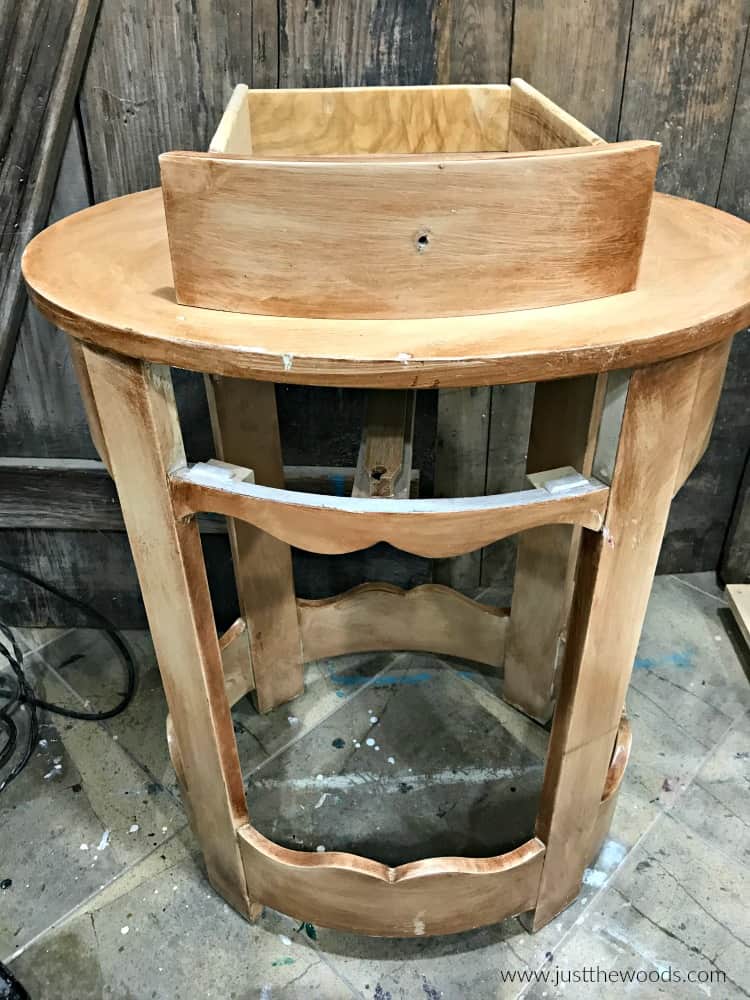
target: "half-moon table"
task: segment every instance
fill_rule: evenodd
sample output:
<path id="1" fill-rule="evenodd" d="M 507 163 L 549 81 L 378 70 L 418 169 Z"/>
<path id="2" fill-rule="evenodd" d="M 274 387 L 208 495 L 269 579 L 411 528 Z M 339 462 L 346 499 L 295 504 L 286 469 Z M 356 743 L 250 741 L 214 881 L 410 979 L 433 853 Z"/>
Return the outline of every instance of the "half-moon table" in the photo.
<path id="1" fill-rule="evenodd" d="M 631 742 L 623 705 L 671 500 L 703 453 L 710 433 L 732 336 L 750 321 L 750 226 L 715 209 L 659 194 L 654 198 L 637 287 L 631 292 L 574 304 L 493 314 L 425 319 L 307 319 L 239 314 L 176 304 L 161 192 L 153 190 L 104 203 L 62 220 L 35 238 L 26 250 L 22 269 L 37 308 L 68 333 L 95 443 L 117 486 L 170 709 L 169 747 L 212 885 L 241 913 L 252 918 L 265 903 L 305 921 L 374 935 L 446 934 L 529 912 L 529 927 L 540 928 L 576 897 L 584 871 L 607 831 Z M 428 858 L 393 868 L 352 854 L 295 852 L 271 843 L 250 824 L 230 712 L 230 705 L 253 689 L 261 712 L 300 694 L 304 661 L 371 648 L 435 650 L 505 667 L 506 698 L 540 719 L 556 701 L 536 828 L 531 839 L 494 858 Z M 285 490 L 274 395 L 275 382 L 380 389 L 446 388 L 520 382 L 537 382 L 529 452 L 530 489 L 501 496 L 443 500 L 333 497 Z M 407 592 L 376 583 L 322 602 L 297 600 L 293 591 L 290 546 L 328 553 L 353 551 L 382 540 L 432 558 L 460 554 L 523 531 L 511 614 L 475 603 L 445 587 L 429 585 Z M 196 516 L 202 510 L 228 515 L 242 617 L 220 638 L 215 630 Z M 218 462 L 187 465 L 175 407 L 169 365 L 206 373 Z M 562 663 L 536 662 L 542 637 Z M 560 583 L 558 598 L 536 584 L 540 574 Z"/>

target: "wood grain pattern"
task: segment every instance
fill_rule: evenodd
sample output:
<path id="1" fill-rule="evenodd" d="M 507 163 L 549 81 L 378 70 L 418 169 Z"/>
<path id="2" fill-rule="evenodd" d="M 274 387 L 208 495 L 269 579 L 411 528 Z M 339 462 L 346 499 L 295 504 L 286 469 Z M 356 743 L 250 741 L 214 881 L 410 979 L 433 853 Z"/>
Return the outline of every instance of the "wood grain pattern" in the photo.
<path id="1" fill-rule="evenodd" d="M 553 720 L 536 831 L 547 847 L 538 901 L 532 923 L 534 930 L 544 925 L 577 895 L 590 849 L 604 785 L 647 604 L 661 540 L 670 505 L 703 358 L 701 352 L 634 372 L 630 382 L 605 525 L 602 534 L 584 533 L 557 708 Z"/>
<path id="2" fill-rule="evenodd" d="M 729 339 L 703 352 L 702 368 L 697 380 L 696 393 L 691 413 L 684 446 L 675 486 L 675 493 L 681 488 L 704 454 L 708 445 L 724 380 L 728 360 L 733 340 Z"/>
<path id="3" fill-rule="evenodd" d="M 630 26 L 631 0 L 589 0 L 585 3 L 565 2 L 558 0 L 515 0 L 512 63 L 512 75 L 522 77 L 606 139 L 616 140 Z"/>
<path id="4" fill-rule="evenodd" d="M 649 142 L 431 162 L 418 159 L 309 162 L 254 160 L 181 152 L 162 154 L 160 164 L 176 298 L 181 304 L 265 315 L 346 318 L 397 318 L 466 315 L 559 304 L 629 291 L 635 283 L 649 211 L 659 147 Z M 287 280 L 290 266 L 294 269 L 294 283 Z M 470 282 L 471 296 L 461 294 Z"/>
<path id="5" fill-rule="evenodd" d="M 453 500 L 403 500 L 324 497 L 259 486 L 246 481 L 221 480 L 216 470 L 198 465 L 177 470 L 169 477 L 176 509 L 183 518 L 205 510 L 245 520 L 289 544 L 312 552 L 336 554 L 360 550 L 383 540 L 404 551 L 432 557 L 446 557 L 475 549 L 493 540 L 544 523 L 575 523 L 598 531 L 607 501 L 607 488 L 588 479 L 558 495 L 540 488 L 492 497 L 464 498 Z"/>
<path id="6" fill-rule="evenodd" d="M 272 843 L 249 825 L 238 831 L 249 891 L 266 904 L 300 919 L 322 926 L 378 936 L 407 937 L 452 933 L 494 923 L 527 909 L 535 900 L 544 847 L 538 840 L 530 840 L 513 851 L 493 858 L 434 858 L 391 868 L 374 861 L 341 852 L 309 853 L 289 850 Z"/>
<path id="7" fill-rule="evenodd" d="M 513 26 L 513 0 L 439 0 L 436 11 L 436 46 L 437 50 L 436 83 L 470 83 L 478 81 L 506 82 L 510 75 L 510 48 Z"/>
<path id="8" fill-rule="evenodd" d="M 693 198 L 713 204 L 717 197 L 737 87 L 750 10 L 744 0 L 727 0 L 717 5 L 702 0 L 668 0 L 656 5 L 644 0 L 635 0 L 622 108 L 619 139 L 647 135 L 663 144 L 657 183 L 660 190 Z"/>
<path id="9" fill-rule="evenodd" d="M 180 754 L 196 833 L 200 840 L 210 880 L 230 903 L 247 917 L 255 913 L 245 886 L 235 830 L 248 820 L 244 792 L 199 536 L 196 521 L 180 522 L 174 519 L 167 483 L 169 471 L 185 463 L 169 371 L 85 349 L 85 358 L 117 485 Z"/>
<path id="10" fill-rule="evenodd" d="M 240 81 L 263 86 L 276 85 L 276 16 L 267 3 L 239 4 L 230 0 L 197 0 L 192 4 L 165 4 L 158 0 L 144 0 L 138 4 L 137 17 L 129 4 L 103 3 L 80 92 L 80 104 L 95 200 L 101 201 L 158 184 L 158 155 L 168 148 L 206 149 L 235 84 Z"/>
<path id="11" fill-rule="evenodd" d="M 510 117 L 508 139 L 508 148 L 510 152 L 540 150 L 594 145 L 604 142 L 597 134 L 522 79 L 514 78 L 511 83 Z"/>
<path id="12" fill-rule="evenodd" d="M 290 546 L 247 522 L 230 519 L 229 530 L 240 608 L 247 625 L 251 658 L 256 700 L 259 711 L 266 712 L 304 691 L 301 644 L 297 620 Z M 225 462 L 253 467 L 255 483 L 281 490 L 285 486 L 274 388 L 273 384 L 215 377 L 205 379 L 217 457 Z"/>
<path id="13" fill-rule="evenodd" d="M 239 617 L 219 639 L 226 693 L 230 707 L 255 688 L 255 680 L 253 672 L 248 629 L 244 619 Z"/>
<path id="14" fill-rule="evenodd" d="M 427 584 L 406 591 L 387 583 L 368 583 L 334 597 L 315 600 L 297 600 L 305 660 L 313 660 L 359 652 L 381 650 L 417 650 L 458 657 L 494 666 L 501 665 L 507 621 L 507 609 L 496 609 L 469 599 L 449 588 L 434 584 Z"/>
<path id="15" fill-rule="evenodd" d="M 27 304 L 18 332 L 16 347 L 0 403 L 0 455 L 58 458 L 68 457 L 95 458 L 96 452 L 92 444 L 78 386 L 66 340 L 31 304 Z M 67 139 L 46 224 L 50 224 L 91 204 L 85 174 L 85 159 L 77 123 L 74 118 Z"/>
<path id="16" fill-rule="evenodd" d="M 351 495 L 355 497 L 387 497 L 406 498 L 410 497 L 415 405 L 416 400 L 414 391 L 370 391 L 367 398 L 365 420 L 359 452 L 356 472 Z"/>
<path id="17" fill-rule="evenodd" d="M 193 370 L 282 382 L 399 388 L 472 385 L 540 380 L 641 365 L 694 350 L 732 334 L 750 320 L 750 274 L 746 265 L 750 244 L 750 225 L 711 208 L 656 194 L 636 291 L 621 296 L 547 309 L 449 319 L 332 322 L 243 315 L 176 306 L 171 289 L 171 271 L 160 192 L 155 190 L 96 206 L 52 226 L 30 243 L 23 257 L 24 274 L 39 308 L 58 325 L 88 342 Z M 111 274 L 128 273 L 128 282 L 112 283 Z"/>
<path id="18" fill-rule="evenodd" d="M 264 157 L 384 154 L 491 152 L 507 150 L 510 90 L 507 84 L 474 86 L 345 88 L 252 90 L 247 93 L 248 141 L 230 149 L 213 140 L 212 150 Z"/>
<path id="19" fill-rule="evenodd" d="M 486 475 L 491 389 L 483 386 L 463 389 L 442 389 L 438 396 L 434 495 L 438 498 L 461 496 L 481 496 L 493 491 L 487 489 Z M 467 592 L 472 592 L 480 585 L 482 550 L 476 550 L 446 561 L 440 560 L 434 564 L 434 578 L 436 582 Z"/>
<path id="20" fill-rule="evenodd" d="M 24 286 L 19 276 L 19 262 L 26 243 L 46 222 L 74 109 L 75 95 L 101 0 L 61 0 L 53 4 L 31 0 L 6 0 L 2 12 L 3 28 L 0 38 L 0 91 L 4 95 L 0 109 L 0 189 L 4 193 L 0 205 L 0 321 L 0 397 L 5 384 L 26 299 Z"/>
<path id="21" fill-rule="evenodd" d="M 285 0 L 280 5 L 279 28 L 279 86 L 284 87 L 300 87 L 382 85 L 425 85 L 434 81 L 438 24 L 436 0 L 415 0 L 384 3 L 380 0 L 327 0 L 322 4 Z"/>

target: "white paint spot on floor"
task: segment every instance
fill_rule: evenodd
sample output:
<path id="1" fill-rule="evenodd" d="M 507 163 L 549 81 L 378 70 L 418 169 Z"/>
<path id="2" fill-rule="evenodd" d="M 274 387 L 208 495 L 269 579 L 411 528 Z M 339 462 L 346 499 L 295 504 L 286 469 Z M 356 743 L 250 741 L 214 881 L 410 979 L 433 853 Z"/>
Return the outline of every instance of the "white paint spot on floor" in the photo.
<path id="1" fill-rule="evenodd" d="M 367 746 L 371 747 L 375 746 L 375 740 L 370 737 L 365 740 Z"/>
<path id="2" fill-rule="evenodd" d="M 323 793 L 318 800 L 314 807 L 316 809 L 321 808 L 325 801 L 327 797 L 328 793 Z"/>
<path id="3" fill-rule="evenodd" d="M 271 984 L 264 984 L 261 989 L 259 1000 L 272 1000 Z"/>
<path id="4" fill-rule="evenodd" d="M 402 352 L 397 354 L 395 360 L 405 363 L 412 359 L 412 355 L 406 352 Z"/>
<path id="5" fill-rule="evenodd" d="M 376 744 L 374 747 L 375 752 L 380 750 L 380 746 Z"/>
<path id="6" fill-rule="evenodd" d="M 626 846 L 612 839 L 607 839 L 604 844 L 600 852 L 598 859 L 598 865 L 605 870 L 610 870 L 620 864 L 624 858 L 627 852 Z"/>
<path id="7" fill-rule="evenodd" d="M 107 829 L 103 831 L 103 832 L 99 842 L 96 849 L 98 851 L 102 851 L 106 849 L 109 844 L 110 834 L 111 830 Z"/>
<path id="8" fill-rule="evenodd" d="M 378 723 L 378 717 L 372 714 L 369 718 L 369 723 L 373 725 Z"/>
<path id="9" fill-rule="evenodd" d="M 392 765 L 395 764 L 395 759 L 392 755 L 387 758 L 387 762 Z"/>
<path id="10" fill-rule="evenodd" d="M 606 882 L 607 874 L 603 871 L 596 869 L 586 869 L 583 879 L 584 884 L 594 887 L 601 887 Z"/>
<path id="11" fill-rule="evenodd" d="M 292 942 L 290 938 L 286 935 L 280 933 L 279 938 L 282 944 L 287 947 L 291 946 Z"/>
<path id="12" fill-rule="evenodd" d="M 317 845 L 316 850 L 316 852 L 320 853 L 324 853 L 326 850 L 325 846 L 321 844 L 322 845 Z"/>
<path id="13" fill-rule="evenodd" d="M 84 843 L 82 843 L 79 849 L 82 851 L 87 851 L 90 849 L 89 848 L 88 844 Z"/>
<path id="14" fill-rule="evenodd" d="M 129 927 L 130 926 L 126 925 L 122 927 L 120 931 L 121 935 L 127 935 L 129 932 Z"/>
<path id="15" fill-rule="evenodd" d="M 289 716 L 288 717 L 288 723 L 290 726 L 294 726 L 298 725 L 300 721 L 298 717 L 291 715 Z"/>
<path id="16" fill-rule="evenodd" d="M 140 828 L 138 823 L 133 823 L 129 828 L 128 832 L 132 834 L 137 832 Z"/>

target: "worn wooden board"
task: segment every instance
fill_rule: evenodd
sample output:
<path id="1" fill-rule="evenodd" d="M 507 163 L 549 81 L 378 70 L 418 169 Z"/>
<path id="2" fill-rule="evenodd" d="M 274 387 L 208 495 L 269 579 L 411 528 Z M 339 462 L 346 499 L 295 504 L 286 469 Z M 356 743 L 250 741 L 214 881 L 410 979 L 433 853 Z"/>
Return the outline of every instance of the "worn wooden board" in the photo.
<path id="1" fill-rule="evenodd" d="M 747 68 L 740 99 L 735 107 L 750 9 L 744 0 L 727 0 L 719 5 L 700 0 L 675 0 L 657 5 L 635 0 L 629 57 L 623 99 L 620 139 L 646 134 L 663 143 L 656 185 L 659 189 L 714 204 L 721 193 L 720 207 L 741 214 L 747 187 L 746 148 L 748 139 Z M 716 569 L 746 458 L 750 433 L 747 394 L 750 383 L 750 347 L 747 336 L 738 336 L 734 345 L 709 447 L 701 462 L 673 503 L 657 571 L 670 572 Z"/>
<path id="2" fill-rule="evenodd" d="M 750 584 L 750 460 L 748 460 L 738 493 L 722 557 L 720 575 L 724 583 L 739 584 Z"/>
<path id="3" fill-rule="evenodd" d="M 274 23 L 266 6 L 260 3 L 257 19 L 253 18 L 254 5 L 223 0 L 174 5 L 148 0 L 138 5 L 137 17 L 132 7 L 122 4 L 103 4 L 80 92 L 81 110 L 88 151 L 94 195 L 97 201 L 158 184 L 158 154 L 169 149 L 206 149 L 235 83 L 253 84 L 256 66 L 260 85 L 275 85 Z"/>
<path id="4" fill-rule="evenodd" d="M 562 3 L 557 0 L 516 0 L 513 31 L 512 76 L 520 76 L 604 138 L 610 140 L 616 139 L 627 50 L 632 0 L 591 0 L 585 3 Z"/>
<path id="5" fill-rule="evenodd" d="M 24 314 L 4 393 L 0 402 L 0 455 L 48 457 L 96 457 L 88 430 L 77 381 L 71 362 L 66 338 L 29 303 Z M 78 123 L 74 120 L 71 124 L 48 218 L 50 224 L 90 204 L 85 172 L 85 163 Z"/>
<path id="6" fill-rule="evenodd" d="M 437 20 L 436 16 L 437 0 L 395 0 L 386 4 L 376 0 L 329 0 L 325 3 L 304 3 L 291 1 L 280 4 L 279 38 L 280 86 L 346 86 L 400 84 L 424 84 L 434 82 Z"/>
<path id="7" fill-rule="evenodd" d="M 645 135 L 663 143 L 657 182 L 660 190 L 715 204 L 719 189 L 722 165 L 727 147 L 750 9 L 744 0 L 723 0 L 719 4 L 704 0 L 667 0 L 656 5 L 648 0 L 635 0 L 619 135 L 620 139 Z"/>
<path id="8" fill-rule="evenodd" d="M 738 488 L 729 530 L 723 548 L 720 572 L 725 583 L 750 583 L 750 407 L 746 404 L 750 394 L 750 333 L 746 332 L 736 337 L 728 364 L 724 394 L 720 404 L 723 425 L 724 412 L 730 412 L 736 434 L 732 440 L 738 442 L 739 446 L 731 449 L 734 468 L 740 460 L 743 446 L 747 457 L 743 477 Z M 748 181 L 747 150 L 750 143 L 750 48 L 746 45 L 740 82 L 734 111 L 729 143 L 723 168 L 718 201 L 719 207 L 750 220 L 750 185 Z M 717 465 L 725 452 L 716 450 L 712 447 L 709 457 Z M 718 444 L 731 447 L 731 443 L 721 440 Z M 729 476 L 728 488 L 732 480 Z"/>
<path id="9" fill-rule="evenodd" d="M 0 216 L 0 395 L 4 386 L 26 300 L 26 293 L 19 272 L 20 257 L 26 243 L 46 222 L 74 107 L 75 97 L 97 14 L 100 0 L 60 0 L 52 5 L 42 0 L 7 0 L 2 7 L 3 30 L 0 34 L 0 91 L 3 97 L 0 107 L 0 189 L 3 193 Z"/>

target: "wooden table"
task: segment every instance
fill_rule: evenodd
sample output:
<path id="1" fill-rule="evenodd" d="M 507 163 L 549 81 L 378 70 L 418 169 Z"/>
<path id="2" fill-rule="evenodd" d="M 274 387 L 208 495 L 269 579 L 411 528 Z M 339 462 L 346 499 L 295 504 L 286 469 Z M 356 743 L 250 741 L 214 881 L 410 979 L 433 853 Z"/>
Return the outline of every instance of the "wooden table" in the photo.
<path id="1" fill-rule="evenodd" d="M 576 897 L 586 867 L 606 834 L 630 744 L 622 709 L 671 500 L 699 459 L 708 441 L 732 335 L 750 321 L 750 226 L 712 208 L 659 194 L 654 200 L 637 288 L 632 292 L 569 305 L 457 318 L 344 320 L 281 318 L 193 308 L 176 304 L 160 191 L 119 198 L 64 219 L 34 239 L 24 255 L 24 274 L 36 304 L 50 320 L 68 332 L 96 446 L 115 477 L 170 709 L 169 746 L 212 884 L 238 911 L 252 918 L 264 903 L 311 922 L 378 935 L 440 934 L 480 926 L 528 911 L 532 929 L 540 928 Z M 494 858 L 435 858 L 391 868 L 347 853 L 296 853 L 270 842 L 250 825 L 230 713 L 230 705 L 252 689 L 262 712 L 301 693 L 303 661 L 372 648 L 434 649 L 505 667 L 507 699 L 539 719 L 555 710 L 535 836 L 510 852 Z M 530 489 L 497 497 L 444 500 L 334 498 L 284 491 L 273 382 L 402 389 L 486 385 L 538 381 L 529 453 Z M 458 554 L 530 527 L 523 536 L 511 615 L 473 602 L 444 587 L 425 586 L 408 593 L 379 583 L 322 602 L 295 599 L 289 545 L 317 552 L 349 552 L 380 540 L 433 558 Z M 195 514 L 203 510 L 228 515 L 242 617 L 222 638 L 216 635 Z M 219 464 L 186 465 L 171 383 L 169 365 L 206 373 Z M 569 465 L 577 474 L 542 473 Z"/>

